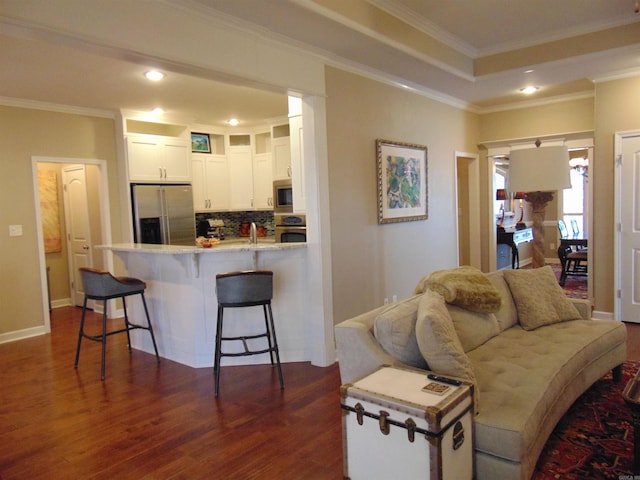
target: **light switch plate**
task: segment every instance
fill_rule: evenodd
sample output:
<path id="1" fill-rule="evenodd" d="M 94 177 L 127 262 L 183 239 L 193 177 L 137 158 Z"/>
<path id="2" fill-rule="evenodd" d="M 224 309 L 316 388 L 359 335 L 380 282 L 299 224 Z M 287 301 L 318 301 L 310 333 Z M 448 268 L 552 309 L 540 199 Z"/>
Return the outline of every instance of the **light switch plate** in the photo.
<path id="1" fill-rule="evenodd" d="M 23 226 L 21 225 L 9 225 L 9 236 L 14 237 L 23 235 Z"/>

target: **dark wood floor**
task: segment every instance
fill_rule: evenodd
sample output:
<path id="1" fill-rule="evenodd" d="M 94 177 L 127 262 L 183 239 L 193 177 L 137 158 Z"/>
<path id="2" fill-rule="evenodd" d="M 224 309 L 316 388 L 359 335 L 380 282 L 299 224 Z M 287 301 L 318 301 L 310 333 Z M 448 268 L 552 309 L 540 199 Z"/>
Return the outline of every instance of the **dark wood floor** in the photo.
<path id="1" fill-rule="evenodd" d="M 336 365 L 326 368 L 314 367 L 307 363 L 283 364 L 286 389 L 280 392 L 276 371 L 269 366 L 223 367 L 220 398 L 214 399 L 212 368 L 194 369 L 163 359 L 158 367 L 153 356 L 139 351 L 127 352 L 124 334 L 109 338 L 106 381 L 100 382 L 99 344 L 84 343 L 79 368 L 75 371 L 73 364 L 80 308 L 63 308 L 53 311 L 52 334 L 0 345 L 0 479 L 267 479 L 342 479 L 341 415 L 339 405 L 339 373 Z M 640 360 L 640 325 L 629 325 L 629 359 Z"/>
<path id="2" fill-rule="evenodd" d="M 1 479 L 275 479 L 336 479 L 342 477 L 342 457 L 339 397 L 339 373 L 336 365 L 326 368 L 313 367 L 308 363 L 284 363 L 285 390 L 280 390 L 276 369 L 268 365 L 241 367 L 223 367 L 219 399 L 214 398 L 212 368 L 194 369 L 163 359 L 158 367 L 153 356 L 136 350 L 128 354 L 125 334 L 109 337 L 106 380 L 100 381 L 100 345 L 93 342 L 84 342 L 78 369 L 73 368 L 80 308 L 54 309 L 51 334 L 0 345 L 0 475 Z"/>

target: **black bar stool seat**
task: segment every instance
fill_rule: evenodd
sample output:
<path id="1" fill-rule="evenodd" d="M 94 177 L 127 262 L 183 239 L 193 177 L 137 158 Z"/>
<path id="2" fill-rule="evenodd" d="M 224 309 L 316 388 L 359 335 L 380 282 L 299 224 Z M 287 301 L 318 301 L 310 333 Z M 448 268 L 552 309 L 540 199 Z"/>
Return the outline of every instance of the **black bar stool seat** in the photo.
<path id="1" fill-rule="evenodd" d="M 216 275 L 216 291 L 218 302 L 216 340 L 214 356 L 215 396 L 218 397 L 220 374 L 221 358 L 225 356 L 232 357 L 245 356 L 269 353 L 272 366 L 277 365 L 281 389 L 285 388 L 283 378 L 271 306 L 271 302 L 273 295 L 273 272 L 265 270 L 248 270 L 250 271 L 233 272 Z M 236 336 L 223 336 L 223 321 L 225 308 L 239 308 L 252 306 L 262 306 L 265 320 L 265 331 L 256 335 Z M 222 341 L 241 341 L 245 350 L 237 353 L 223 353 L 222 348 Z M 266 337 L 268 346 L 263 349 L 251 349 L 246 340 Z"/>
<path id="2" fill-rule="evenodd" d="M 131 351 L 130 331 L 136 329 L 149 330 L 158 364 L 160 360 L 153 330 L 151 323 L 144 293 L 147 285 L 142 280 L 130 277 L 114 277 L 111 273 L 89 268 L 79 268 L 85 293 L 75 360 L 76 369 L 78 365 L 82 338 L 102 343 L 101 380 L 105 377 L 106 340 L 108 336 L 126 332 L 129 351 Z M 98 335 L 88 335 L 84 330 L 87 303 L 89 299 L 103 301 L 103 318 L 102 333 Z M 111 331 L 107 331 L 107 299 L 122 298 L 124 314 L 124 320 L 125 328 Z M 128 316 L 125 297 L 137 294 L 141 295 L 147 321 L 147 326 L 130 323 Z"/>

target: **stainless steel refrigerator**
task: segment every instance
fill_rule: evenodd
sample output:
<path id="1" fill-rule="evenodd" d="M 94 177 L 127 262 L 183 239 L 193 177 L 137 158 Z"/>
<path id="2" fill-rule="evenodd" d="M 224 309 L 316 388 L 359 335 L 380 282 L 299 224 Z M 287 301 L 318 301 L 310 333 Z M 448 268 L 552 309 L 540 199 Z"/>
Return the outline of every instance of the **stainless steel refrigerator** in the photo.
<path id="1" fill-rule="evenodd" d="M 138 243 L 184 245 L 194 246 L 196 237 L 192 187 L 188 185 L 149 185 L 135 184 L 131 186 L 134 228 L 134 241 Z"/>

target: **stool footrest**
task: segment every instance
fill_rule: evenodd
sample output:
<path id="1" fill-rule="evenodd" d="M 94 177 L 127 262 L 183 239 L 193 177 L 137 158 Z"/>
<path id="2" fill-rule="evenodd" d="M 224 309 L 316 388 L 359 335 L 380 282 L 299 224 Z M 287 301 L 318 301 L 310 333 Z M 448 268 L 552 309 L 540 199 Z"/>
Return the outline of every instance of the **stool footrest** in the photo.
<path id="1" fill-rule="evenodd" d="M 245 352 L 233 353 L 225 353 L 221 352 L 218 357 L 236 357 L 247 356 L 266 353 L 273 352 L 277 351 L 273 348 L 269 348 L 267 349 L 257 351 L 251 350 L 245 350 Z"/>
<path id="2" fill-rule="evenodd" d="M 83 332 L 82 331 L 80 335 L 84 338 L 95 341 L 100 342 L 102 341 L 103 336 L 108 336 L 118 334 L 137 329 L 141 329 L 149 331 L 151 330 L 147 327 L 133 324 L 130 323 L 128 329 L 124 328 L 107 332 L 103 334 L 95 335 L 90 335 Z"/>

